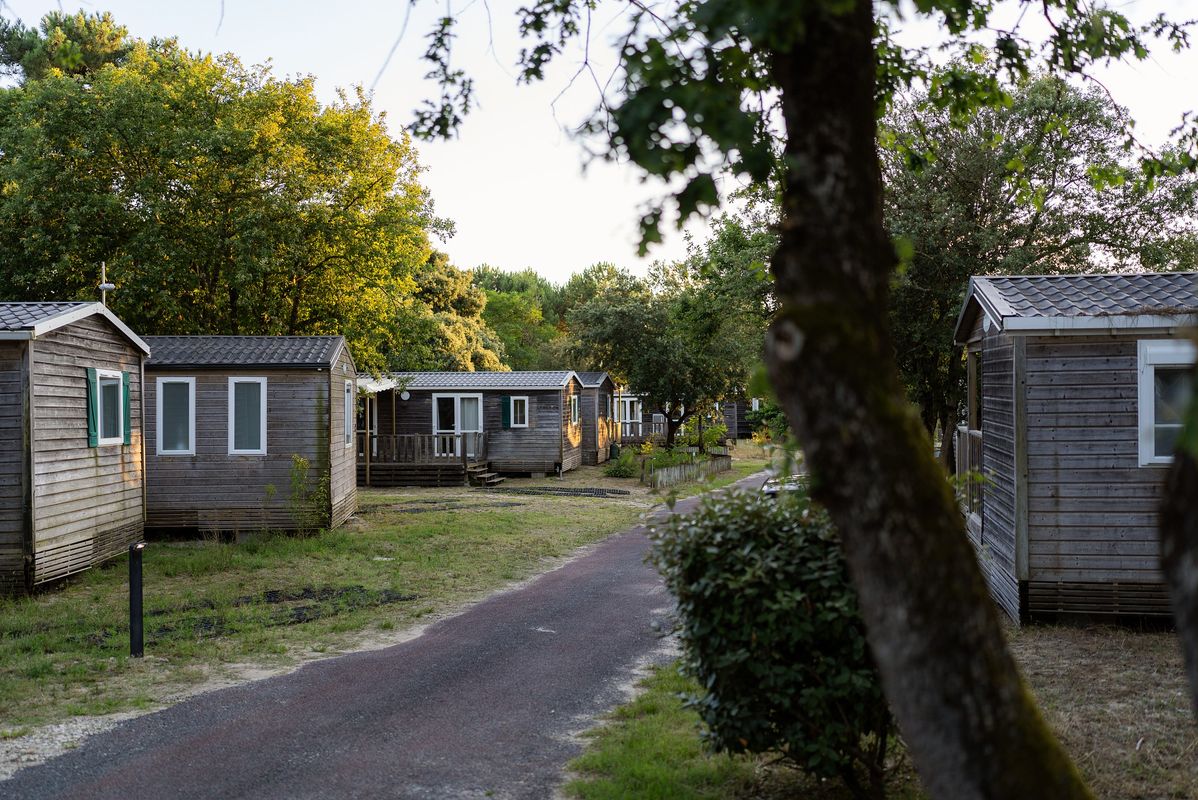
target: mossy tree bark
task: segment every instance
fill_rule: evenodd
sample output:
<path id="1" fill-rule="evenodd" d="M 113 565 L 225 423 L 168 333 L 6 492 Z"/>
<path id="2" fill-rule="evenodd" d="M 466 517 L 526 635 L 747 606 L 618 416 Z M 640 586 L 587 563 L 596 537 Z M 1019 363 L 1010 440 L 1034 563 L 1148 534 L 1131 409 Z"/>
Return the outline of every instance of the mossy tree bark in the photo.
<path id="1" fill-rule="evenodd" d="M 926 788 L 935 798 L 1055 798 L 1091 797 L 1077 771 L 1044 722 L 1009 653 L 961 517 L 918 414 L 906 400 L 898 376 L 887 320 L 887 291 L 896 256 L 882 224 L 881 180 L 876 151 L 874 26 L 871 0 L 858 0 L 850 13 L 832 16 L 806 7 L 805 35 L 795 46 L 775 55 L 770 65 L 781 91 L 787 135 L 785 155 L 791 170 L 785 188 L 780 248 L 772 260 L 782 311 L 770 334 L 768 357 L 772 379 L 817 480 L 814 490 L 838 526 L 887 695 Z"/>

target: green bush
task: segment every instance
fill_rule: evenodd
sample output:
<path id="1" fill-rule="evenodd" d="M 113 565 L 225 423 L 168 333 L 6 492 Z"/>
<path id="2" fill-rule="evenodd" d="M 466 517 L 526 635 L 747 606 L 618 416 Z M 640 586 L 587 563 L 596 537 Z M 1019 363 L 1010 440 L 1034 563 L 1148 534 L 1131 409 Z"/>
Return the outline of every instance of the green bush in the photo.
<path id="1" fill-rule="evenodd" d="M 757 492 L 709 496 L 692 515 L 672 517 L 664 526 L 653 529 L 653 560 L 677 601 L 676 630 L 683 644 L 685 669 L 706 691 L 689 700 L 709 728 L 707 737 L 717 751 L 761 753 L 774 750 L 802 770 L 821 778 L 839 778 L 856 797 L 881 797 L 884 790 L 886 749 L 893 727 L 833 526 L 825 513 L 796 491 L 774 500 Z"/>
<path id="2" fill-rule="evenodd" d="M 604 474 L 609 477 L 622 478 L 638 477 L 639 473 L 639 466 L 635 449 L 622 448 L 617 458 L 609 461 L 604 469 Z"/>
<path id="3" fill-rule="evenodd" d="M 653 469 L 659 469 L 686 463 L 692 463 L 694 460 L 692 454 L 680 449 L 669 449 L 662 447 L 658 447 L 653 450 L 646 460 Z"/>
<path id="4" fill-rule="evenodd" d="M 713 446 L 722 445 L 727 438 L 728 428 L 723 423 L 704 427 L 700 438 L 697 423 L 691 423 L 681 441 L 682 445 L 693 447 L 700 447 L 705 451 Z"/>
<path id="5" fill-rule="evenodd" d="M 746 420 L 756 434 L 765 441 L 781 444 L 788 438 L 789 426 L 783 410 L 778 404 L 767 401 L 762 403 L 759 409 L 746 412 Z"/>

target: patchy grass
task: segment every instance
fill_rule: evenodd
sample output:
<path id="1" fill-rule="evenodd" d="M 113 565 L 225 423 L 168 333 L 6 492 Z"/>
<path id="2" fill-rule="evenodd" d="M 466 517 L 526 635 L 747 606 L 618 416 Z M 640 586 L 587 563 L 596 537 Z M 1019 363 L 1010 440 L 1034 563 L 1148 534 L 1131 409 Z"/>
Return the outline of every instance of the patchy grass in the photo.
<path id="1" fill-rule="evenodd" d="M 682 678 L 674 667 L 657 668 L 638 687 L 643 691 L 636 699 L 612 712 L 606 723 L 586 734 L 591 741 L 587 752 L 572 763 L 571 770 L 580 776 L 566 785 L 565 790 L 569 795 L 587 800 L 615 800 L 619 798 L 719 800 L 744 794 L 756 784 L 757 764 L 751 759 L 706 753 L 698 737 L 698 717 L 694 712 L 683 709 L 679 695 L 695 689 L 692 682 Z"/>
<path id="2" fill-rule="evenodd" d="M 1077 763 L 1097 797 L 1112 800 L 1177 799 L 1198 797 L 1198 733 L 1195 729 L 1176 634 L 1109 626 L 1034 625 L 1008 631 L 1011 648 L 1053 729 Z M 612 714 L 602 726 L 590 732 L 588 750 L 571 765 L 577 777 L 565 787 L 568 794 L 581 798 L 768 798 L 803 797 L 812 800 L 839 800 L 848 796 L 834 783 L 812 783 L 786 767 L 759 759 L 708 755 L 700 747 L 698 715 L 683 709 L 677 695 L 696 688 L 667 667 L 640 684 L 644 694 Z M 911 767 L 901 763 L 895 774 L 889 798 L 923 798 Z"/>
<path id="3" fill-rule="evenodd" d="M 1010 645 L 1047 718 L 1099 798 L 1198 798 L 1198 732 L 1195 728 L 1176 634 L 1109 626 L 1035 625 L 1009 631 Z"/>
<path id="4" fill-rule="evenodd" d="M 708 753 L 700 738 L 701 723 L 696 712 L 683 707 L 682 695 L 698 691 L 698 684 L 679 675 L 677 664 L 654 669 L 638 686 L 640 693 L 634 700 L 611 713 L 600 726 L 587 733 L 587 751 L 569 765 L 574 777 L 563 789 L 567 795 L 585 800 L 722 800 L 778 800 L 800 797 L 815 800 L 846 800 L 851 796 L 836 783 L 812 779 L 768 757 Z M 915 797 L 916 783 L 909 767 L 901 764 L 892 782 L 890 798 Z"/>
<path id="5" fill-rule="evenodd" d="M 361 512 L 353 524 L 314 536 L 264 535 L 235 544 L 216 541 L 151 542 L 145 552 L 146 659 L 128 659 L 127 564 L 123 557 L 32 597 L 0 599 L 0 729 L 11 731 L 79 715 L 94 715 L 152 706 L 198 683 L 221 678 L 229 664 L 281 668 L 303 659 L 396 640 L 396 632 L 546 568 L 578 548 L 629 526 L 655 502 L 646 492 L 612 499 L 499 495 L 461 489 L 361 490 Z"/>

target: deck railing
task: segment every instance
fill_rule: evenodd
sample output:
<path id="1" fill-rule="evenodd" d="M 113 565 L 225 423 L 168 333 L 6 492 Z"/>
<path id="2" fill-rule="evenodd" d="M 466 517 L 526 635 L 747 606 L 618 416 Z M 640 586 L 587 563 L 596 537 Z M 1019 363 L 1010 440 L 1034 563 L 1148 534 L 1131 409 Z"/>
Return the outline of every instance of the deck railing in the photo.
<path id="1" fill-rule="evenodd" d="M 465 466 L 474 462 L 483 462 L 487 460 L 487 440 L 485 432 L 472 432 L 456 434 L 369 434 L 361 430 L 357 434 L 357 461 L 368 464 L 441 464 L 460 462 Z"/>
<path id="2" fill-rule="evenodd" d="M 664 441 L 666 433 L 666 424 L 662 422 L 645 423 L 635 420 L 616 423 L 619 433 L 621 443 L 639 443 L 647 440 Z"/>
<path id="3" fill-rule="evenodd" d="M 955 443 L 956 471 L 957 476 L 967 476 L 963 487 L 964 495 L 964 509 L 966 513 L 981 514 L 983 501 L 983 484 L 979 477 L 982 473 L 982 431 L 969 429 L 965 424 L 957 427 Z"/>

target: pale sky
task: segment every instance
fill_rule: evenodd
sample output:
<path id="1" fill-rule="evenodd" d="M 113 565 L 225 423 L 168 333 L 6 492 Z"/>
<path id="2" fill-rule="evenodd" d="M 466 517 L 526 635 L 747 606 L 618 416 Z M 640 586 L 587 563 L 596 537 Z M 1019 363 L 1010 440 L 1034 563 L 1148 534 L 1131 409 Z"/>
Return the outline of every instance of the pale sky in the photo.
<path id="1" fill-rule="evenodd" d="M 438 214 L 455 221 L 456 236 L 438 244 L 460 268 L 486 263 L 506 269 L 532 268 L 558 283 L 594 262 L 609 261 L 642 272 L 652 259 L 677 259 L 686 252 L 682 236 L 669 227 L 665 243 L 652 249 L 647 260 L 636 257 L 637 210 L 648 198 L 661 195 L 661 185 L 645 184 L 632 166 L 588 161 L 580 144 L 566 132 L 587 117 L 598 96 L 590 75 L 582 75 L 570 86 L 582 55 L 572 51 L 553 66 L 542 84 L 516 87 L 514 64 L 519 48 L 514 10 L 528 0 L 458 0 L 450 9 L 464 9 L 454 59 L 474 76 L 480 106 L 468 117 L 460 138 L 446 143 L 416 143 Z M 406 0 L 224 0 L 206 0 L 112 0 L 80 3 L 27 0 L 0 0 L 0 13 L 34 25 L 47 10 L 109 12 L 137 38 L 176 36 L 190 50 L 233 53 L 246 63 L 272 62 L 276 76 L 314 75 L 320 99 L 330 100 L 338 87 L 375 84 L 374 108 L 386 112 L 393 133 L 410 120 L 412 111 L 434 88 L 421 79 L 427 68 L 419 59 L 426 46 L 425 35 L 446 4 L 430 0 L 417 4 L 405 29 Z M 1102 73 L 1118 101 L 1132 108 L 1142 140 L 1156 145 L 1178 122 L 1182 112 L 1194 108 L 1198 81 L 1198 53 L 1176 56 L 1161 49 L 1151 61 Z M 1196 15 L 1198 0 L 1119 3 L 1126 12 L 1141 17 L 1164 11 L 1179 19 Z M 603 45 L 622 29 L 612 18 L 623 5 L 600 10 L 592 25 L 592 41 Z M 589 54 L 602 81 L 611 72 L 612 48 L 594 45 Z M 911 37 L 934 36 L 932 29 L 911 26 Z M 699 221 L 688 228 L 701 239 L 706 226 Z M 391 61 L 387 56 L 404 30 Z"/>

